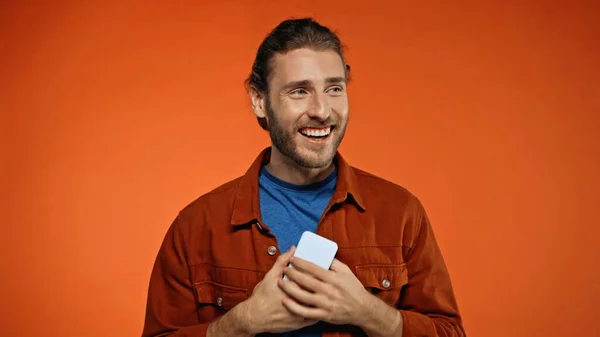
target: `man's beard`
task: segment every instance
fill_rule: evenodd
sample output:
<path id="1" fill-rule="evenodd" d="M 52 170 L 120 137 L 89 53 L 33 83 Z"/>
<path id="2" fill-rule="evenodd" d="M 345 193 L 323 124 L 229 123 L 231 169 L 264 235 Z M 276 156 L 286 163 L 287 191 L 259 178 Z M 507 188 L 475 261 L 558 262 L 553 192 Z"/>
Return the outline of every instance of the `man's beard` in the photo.
<path id="1" fill-rule="evenodd" d="M 313 169 L 326 167 L 331 163 L 344 136 L 345 132 L 346 124 L 337 123 L 335 129 L 337 138 L 332 139 L 332 146 L 325 147 L 320 151 L 310 151 L 313 155 L 304 155 L 299 151 L 298 146 L 294 140 L 294 135 L 280 126 L 275 112 L 272 108 L 269 102 L 266 102 L 267 112 L 269 123 L 269 132 L 273 145 L 285 156 L 289 158 L 301 167 Z M 332 125 L 331 119 L 329 119 L 322 124 L 325 125 Z M 332 134 L 328 137 L 334 137 L 332 129 Z"/>

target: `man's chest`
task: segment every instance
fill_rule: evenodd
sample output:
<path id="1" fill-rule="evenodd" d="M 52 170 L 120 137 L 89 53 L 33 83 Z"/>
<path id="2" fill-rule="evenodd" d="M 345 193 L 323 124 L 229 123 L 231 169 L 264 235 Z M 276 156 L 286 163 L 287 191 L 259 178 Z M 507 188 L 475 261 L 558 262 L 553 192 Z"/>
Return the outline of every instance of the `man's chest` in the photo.
<path id="1" fill-rule="evenodd" d="M 209 320 L 215 315 L 221 314 L 248 298 L 281 253 L 276 236 L 263 221 L 258 220 L 243 226 L 234 227 L 228 224 L 209 226 L 189 248 L 190 271 L 199 305 L 199 316 Z M 404 257 L 408 248 L 403 246 L 403 223 L 396 224 L 379 220 L 355 209 L 349 207 L 329 210 L 317 223 L 316 233 L 335 241 L 338 245 L 337 259 L 348 265 L 367 290 L 374 294 L 391 306 L 397 305 L 402 287 L 407 283 L 407 271 Z"/>

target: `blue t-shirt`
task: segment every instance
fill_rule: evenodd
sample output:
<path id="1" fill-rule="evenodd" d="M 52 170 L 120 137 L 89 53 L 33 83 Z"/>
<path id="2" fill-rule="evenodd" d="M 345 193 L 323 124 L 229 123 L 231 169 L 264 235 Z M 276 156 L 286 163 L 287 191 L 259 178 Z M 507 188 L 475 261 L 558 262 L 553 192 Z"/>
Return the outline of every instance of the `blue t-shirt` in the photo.
<path id="1" fill-rule="evenodd" d="M 325 179 L 319 182 L 306 185 L 295 185 L 277 178 L 271 174 L 263 166 L 259 179 L 259 196 L 262 221 L 267 225 L 276 238 L 280 252 L 284 253 L 290 249 L 292 245 L 297 245 L 302 233 L 306 231 L 316 232 L 317 225 L 335 190 L 337 181 L 337 169 Z M 310 327 L 281 335 L 288 337 L 312 337 L 318 336 L 322 334 L 309 331 Z"/>

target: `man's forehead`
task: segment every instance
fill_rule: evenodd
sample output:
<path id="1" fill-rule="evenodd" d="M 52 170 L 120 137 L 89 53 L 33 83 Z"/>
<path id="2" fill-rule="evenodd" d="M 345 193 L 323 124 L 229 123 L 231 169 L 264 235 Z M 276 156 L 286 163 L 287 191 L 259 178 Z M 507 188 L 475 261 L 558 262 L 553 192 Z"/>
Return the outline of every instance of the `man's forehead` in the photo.
<path id="1" fill-rule="evenodd" d="M 299 49 L 283 54 L 278 54 L 274 57 L 272 67 L 272 79 L 279 85 L 284 85 L 289 82 L 303 81 L 318 82 L 330 82 L 332 78 L 346 77 L 343 63 L 341 57 L 335 52 L 330 50 L 322 51 L 316 51 L 309 49 Z"/>

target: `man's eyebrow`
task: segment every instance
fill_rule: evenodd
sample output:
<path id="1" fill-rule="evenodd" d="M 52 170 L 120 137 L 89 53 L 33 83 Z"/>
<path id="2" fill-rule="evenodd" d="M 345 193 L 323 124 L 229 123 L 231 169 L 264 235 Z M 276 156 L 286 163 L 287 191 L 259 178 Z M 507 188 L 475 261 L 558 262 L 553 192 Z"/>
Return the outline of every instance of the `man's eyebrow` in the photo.
<path id="1" fill-rule="evenodd" d="M 326 81 L 327 84 L 338 84 L 347 82 L 345 77 L 330 77 L 332 78 L 327 78 Z"/>
<path id="2" fill-rule="evenodd" d="M 313 83 L 309 80 L 299 80 L 301 81 L 296 81 L 290 82 L 285 85 L 282 87 L 282 91 L 284 91 L 297 87 L 301 87 L 310 85 Z M 324 81 L 328 84 L 338 84 L 347 82 L 345 77 L 329 77 Z"/>
<path id="3" fill-rule="evenodd" d="M 286 91 L 293 88 L 298 87 L 307 86 L 312 83 L 311 82 L 310 80 L 302 80 L 298 81 L 293 81 L 288 83 L 282 87 L 282 91 Z"/>

